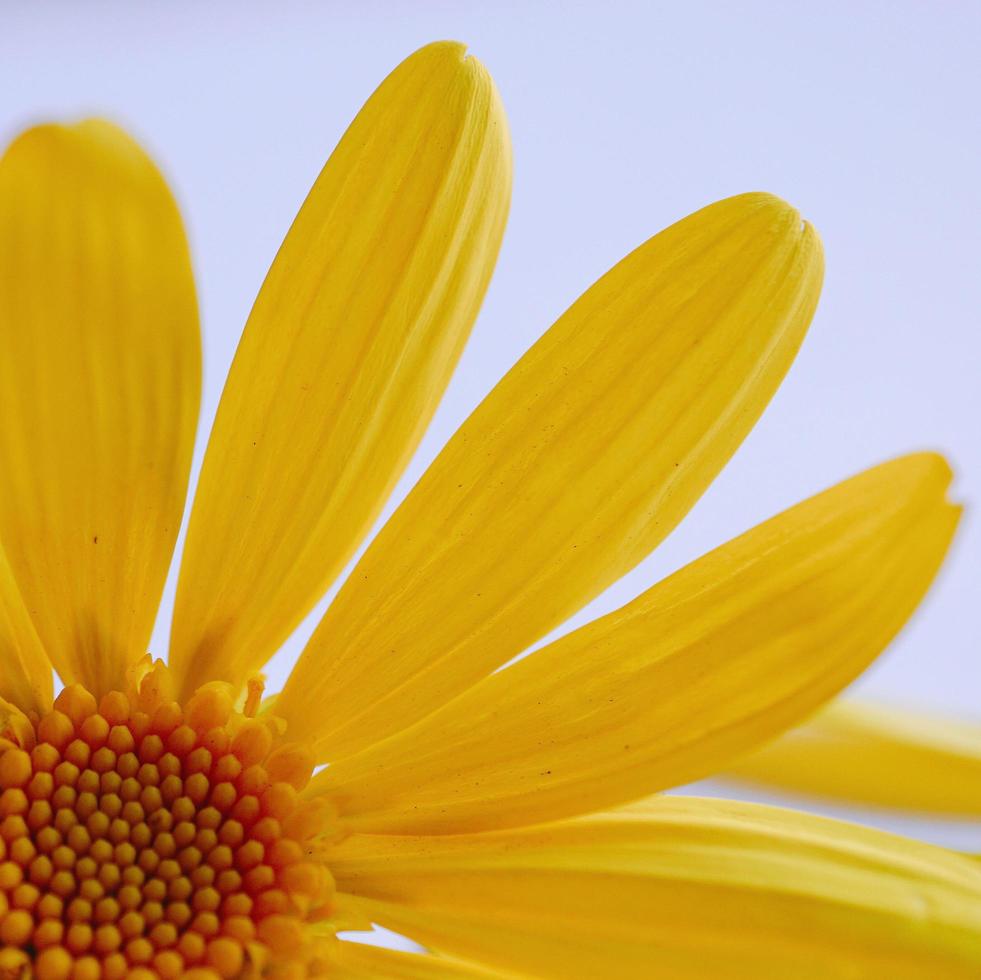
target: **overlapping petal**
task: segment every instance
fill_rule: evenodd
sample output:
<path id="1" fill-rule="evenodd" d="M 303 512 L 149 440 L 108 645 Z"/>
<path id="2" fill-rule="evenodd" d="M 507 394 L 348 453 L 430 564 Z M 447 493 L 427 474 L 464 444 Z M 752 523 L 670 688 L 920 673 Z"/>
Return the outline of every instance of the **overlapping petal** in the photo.
<path id="1" fill-rule="evenodd" d="M 319 759 L 338 759 L 421 718 L 538 639 L 641 560 L 680 520 L 734 451 L 766 406 L 798 349 L 817 302 L 823 266 L 817 237 L 790 206 L 768 195 L 750 194 L 717 203 L 679 222 L 636 250 L 587 291 L 504 378 L 455 435 L 367 551 L 310 641 L 276 706 L 295 736 L 313 741 Z"/>
<path id="2" fill-rule="evenodd" d="M 791 791 L 861 803 L 961 817 L 981 818 L 981 725 L 962 722 L 924 712 L 843 698 L 832 703 L 804 724 L 727 768 L 730 775 Z"/>
<path id="3" fill-rule="evenodd" d="M 98 694 L 118 685 L 129 660 L 145 652 L 181 519 L 197 419 L 200 390 L 200 341 L 191 266 L 180 215 L 155 165 L 125 133 L 105 122 L 90 121 L 74 126 L 42 125 L 21 135 L 0 160 L 0 468 L 0 537 L 20 592 L 45 649 L 64 682 L 80 682 Z"/>
<path id="4" fill-rule="evenodd" d="M 915 608 L 943 559 L 960 512 L 944 498 L 951 473 L 941 457 L 920 453 L 874 467 L 794 507 L 689 565 L 619 610 L 568 635 L 485 680 L 413 726 L 324 769 L 314 786 L 335 801 L 352 827 L 369 832 L 460 832 L 539 822 L 615 804 L 707 776 L 751 747 L 781 732 L 847 684 L 876 657 Z"/>
<path id="5" fill-rule="evenodd" d="M 475 319 L 499 250 L 510 198 L 511 166 L 506 120 L 490 75 L 461 45 L 447 42 L 426 46 L 397 68 L 364 106 L 319 176 L 275 259 L 250 316 L 223 393 L 192 512 L 174 614 L 172 660 L 187 692 L 215 677 L 238 684 L 265 661 L 316 602 L 356 548 L 412 454 L 441 397 Z"/>
<path id="6" fill-rule="evenodd" d="M 838 980 L 843 977 L 900 980 L 966 980 L 981 974 L 981 870 L 976 863 L 938 848 L 852 825 L 769 807 L 722 801 L 664 797 L 619 810 L 544 826 L 482 834 L 435 837 L 354 836 L 335 846 L 329 858 L 341 891 L 355 895 L 371 919 L 424 944 L 505 971 L 524 971 L 538 978 L 706 978 Z"/>

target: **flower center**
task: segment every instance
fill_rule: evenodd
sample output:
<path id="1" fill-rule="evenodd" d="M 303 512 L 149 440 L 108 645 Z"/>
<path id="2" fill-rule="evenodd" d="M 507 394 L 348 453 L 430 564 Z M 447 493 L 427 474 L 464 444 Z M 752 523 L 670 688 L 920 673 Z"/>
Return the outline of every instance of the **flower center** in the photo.
<path id="1" fill-rule="evenodd" d="M 120 978 L 229 978 L 243 975 L 296 976 L 306 942 L 305 923 L 328 916 L 332 885 L 328 870 L 315 858 L 315 838 L 324 828 L 324 810 L 298 797 L 311 775 L 312 761 L 302 746 L 277 742 L 272 725 L 232 710 L 231 696 L 219 684 L 202 688 L 183 707 L 143 685 L 143 694 L 108 693 L 99 702 L 79 684 L 64 689 L 51 712 L 23 727 L 20 739 L 0 744 L 0 977 L 34 976 L 40 980 Z"/>

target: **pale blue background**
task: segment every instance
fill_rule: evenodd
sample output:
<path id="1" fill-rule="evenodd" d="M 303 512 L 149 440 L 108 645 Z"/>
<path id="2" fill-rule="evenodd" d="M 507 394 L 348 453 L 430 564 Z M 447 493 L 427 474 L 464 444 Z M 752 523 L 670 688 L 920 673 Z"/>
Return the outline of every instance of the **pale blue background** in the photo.
<path id="1" fill-rule="evenodd" d="M 204 420 L 210 420 L 243 322 L 269 262 L 307 189 L 349 120 L 382 77 L 413 49 L 434 38 L 464 39 L 497 79 L 511 122 L 515 155 L 515 188 L 511 222 L 484 312 L 437 418 L 398 493 L 401 497 L 454 428 L 513 361 L 591 281 L 648 235 L 711 200 L 745 190 L 768 189 L 795 202 L 824 235 L 828 265 L 825 294 L 811 334 L 788 379 L 752 436 L 684 524 L 657 553 L 576 619 L 577 623 L 620 604 L 667 572 L 800 498 L 889 455 L 924 447 L 941 448 L 957 462 L 957 494 L 972 505 L 981 499 L 981 345 L 977 332 L 981 298 L 981 131 L 979 125 L 981 3 L 925 2 L 592 4 L 312 3 L 0 3 L 0 132 L 6 137 L 33 120 L 98 112 L 130 126 L 162 163 L 184 208 L 195 254 L 203 313 L 206 360 Z M 950 563 L 915 621 L 859 685 L 865 692 L 981 716 L 981 525 L 969 512 Z M 979 828 L 896 821 L 865 813 L 868 820 L 981 848 Z M 274 686 L 300 647 L 299 639 L 273 661 Z M 166 646 L 163 616 L 155 650 Z"/>

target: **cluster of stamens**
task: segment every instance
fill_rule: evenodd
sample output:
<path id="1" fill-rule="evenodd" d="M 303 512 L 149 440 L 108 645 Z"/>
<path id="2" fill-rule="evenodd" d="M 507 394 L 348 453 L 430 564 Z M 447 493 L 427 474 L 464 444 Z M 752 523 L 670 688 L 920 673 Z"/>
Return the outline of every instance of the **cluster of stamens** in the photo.
<path id="1" fill-rule="evenodd" d="M 39 980 L 112 980 L 125 977 L 200 980 L 249 976 L 302 977 L 307 922 L 329 916 L 332 882 L 326 868 L 313 857 L 316 838 L 324 830 L 324 809 L 298 796 L 310 778 L 312 762 L 303 747 L 277 743 L 269 723 L 233 711 L 230 695 L 218 686 L 203 688 L 182 707 L 176 701 L 113 691 L 98 701 L 80 685 L 64 689 L 50 712 L 32 722 L 26 736 L 0 750 L 0 977 L 35 977 Z"/>

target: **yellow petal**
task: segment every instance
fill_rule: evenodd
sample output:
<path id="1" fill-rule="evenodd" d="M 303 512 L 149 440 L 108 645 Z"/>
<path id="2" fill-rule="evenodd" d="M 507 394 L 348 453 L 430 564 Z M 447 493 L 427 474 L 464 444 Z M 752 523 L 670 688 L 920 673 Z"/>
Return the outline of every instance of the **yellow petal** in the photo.
<path id="1" fill-rule="evenodd" d="M 755 423 L 799 348 L 817 301 L 823 266 L 817 237 L 790 206 L 768 195 L 751 194 L 716 203 L 679 222 L 636 250 L 587 291 L 517 364 L 458 431 L 366 553 L 316 632 L 276 707 L 299 737 L 315 739 L 319 758 L 339 758 L 422 717 L 545 634 L 640 561 L 683 517 Z"/>
<path id="2" fill-rule="evenodd" d="M 159 172 L 135 142 L 108 122 L 90 121 L 74 126 L 41 125 L 14 141 L 0 162 L 0 473 L 0 537 L 25 603 L 51 661 L 65 683 L 81 682 L 97 694 L 120 684 L 127 663 L 146 649 L 182 515 L 200 395 L 200 340 L 190 260 L 179 213 Z"/>
<path id="3" fill-rule="evenodd" d="M 981 818 L 981 725 L 961 722 L 921 712 L 850 700 L 835 701 L 803 725 L 727 769 L 736 777 L 797 792 L 869 804 L 972 818 Z"/>
<path id="4" fill-rule="evenodd" d="M 941 562 L 960 513 L 943 499 L 951 474 L 941 457 L 921 453 L 882 464 L 805 501 L 687 566 L 623 608 L 572 633 L 485 680 L 421 721 L 360 753 L 335 762 L 318 776 L 315 788 L 333 797 L 352 827 L 369 832 L 459 832 L 538 822 L 590 811 L 701 778 L 793 724 L 847 684 L 875 658 L 913 611 Z"/>
<path id="5" fill-rule="evenodd" d="M 267 659 L 311 608 L 354 552 L 410 458 L 440 399 L 472 327 L 498 253 L 510 200 L 511 162 L 505 115 L 489 74 L 460 44 L 445 42 L 426 46 L 401 64 L 366 103 L 320 174 L 276 257 L 249 318 L 223 394 L 194 503 L 177 595 L 171 655 L 187 691 L 215 678 L 238 683 Z"/>
<path id="6" fill-rule="evenodd" d="M 433 948 L 466 957 L 490 967 L 522 971 L 539 978 L 726 978 L 916 980 L 957 980 L 981 975 L 981 867 L 943 849 L 853 825 L 770 807 L 725 801 L 665 797 L 621 810 L 544 826 L 485 834 L 432 837 L 352 836 L 327 857 L 340 889 L 357 896 L 374 921 Z"/>
<path id="7" fill-rule="evenodd" d="M 330 957 L 330 976 L 339 980 L 377 980 L 382 977 L 386 980 L 492 980 L 504 980 L 512 974 L 490 973 L 485 970 L 431 955 L 400 952 L 348 941 L 339 941 Z"/>
<path id="8" fill-rule="evenodd" d="M 10 702 L 25 712 L 32 710 L 42 713 L 50 709 L 52 696 L 52 669 L 21 597 L 5 554 L 0 547 L 0 699 Z"/>

